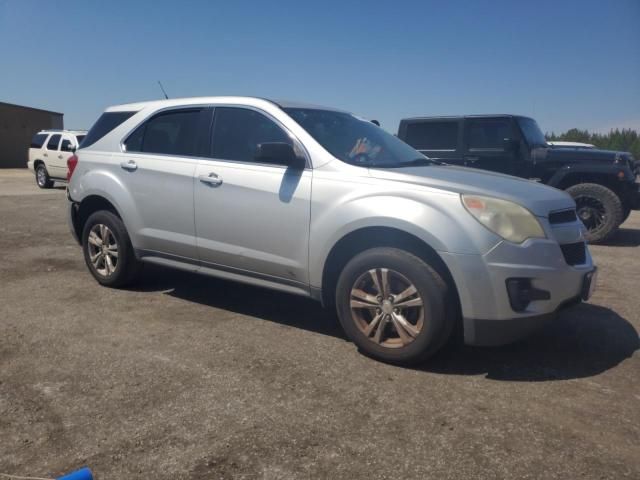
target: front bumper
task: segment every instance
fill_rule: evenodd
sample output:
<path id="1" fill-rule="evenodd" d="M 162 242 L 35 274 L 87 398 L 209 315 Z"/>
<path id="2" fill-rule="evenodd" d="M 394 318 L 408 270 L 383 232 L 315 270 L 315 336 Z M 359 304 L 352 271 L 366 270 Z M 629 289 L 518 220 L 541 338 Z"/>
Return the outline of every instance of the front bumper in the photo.
<path id="1" fill-rule="evenodd" d="M 485 255 L 466 255 L 441 252 L 441 256 L 449 268 L 457 287 L 462 309 L 465 343 L 472 345 L 498 345 L 508 343 L 526 335 L 553 318 L 558 310 L 581 301 L 586 274 L 594 270 L 592 259 L 587 249 L 585 263 L 573 266 L 568 265 L 558 243 L 552 240 L 530 239 L 519 245 L 502 242 Z M 533 300 L 521 311 L 514 311 L 506 287 L 507 279 L 528 278 L 532 287 L 550 293 L 543 299 Z"/>

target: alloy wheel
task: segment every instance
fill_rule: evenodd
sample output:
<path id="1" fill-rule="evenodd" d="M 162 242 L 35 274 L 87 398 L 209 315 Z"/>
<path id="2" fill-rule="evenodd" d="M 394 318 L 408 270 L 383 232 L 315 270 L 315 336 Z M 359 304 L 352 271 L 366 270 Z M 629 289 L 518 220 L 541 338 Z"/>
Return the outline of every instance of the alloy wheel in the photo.
<path id="1" fill-rule="evenodd" d="M 352 317 L 359 330 L 371 341 L 381 346 L 391 348 L 401 348 L 413 342 L 422 330 L 425 321 L 424 314 L 424 301 L 411 281 L 397 271 L 385 268 L 375 268 L 367 271 L 356 280 L 351 290 L 350 303 Z"/>
<path id="2" fill-rule="evenodd" d="M 604 204 L 599 200 L 593 197 L 584 196 L 580 196 L 575 199 L 577 207 L 577 214 L 585 226 L 590 231 L 597 230 L 605 224 L 606 220 L 606 212 Z"/>
<path id="3" fill-rule="evenodd" d="M 38 185 L 42 187 L 45 186 L 47 180 L 46 177 L 46 173 L 44 168 L 43 167 L 39 167 L 36 172 L 36 178 Z"/>
<path id="4" fill-rule="evenodd" d="M 90 260 L 96 272 L 103 277 L 110 277 L 115 271 L 118 264 L 118 243 L 112 231 L 105 224 L 96 224 L 91 229 L 89 233 L 88 242 L 87 246 Z"/>

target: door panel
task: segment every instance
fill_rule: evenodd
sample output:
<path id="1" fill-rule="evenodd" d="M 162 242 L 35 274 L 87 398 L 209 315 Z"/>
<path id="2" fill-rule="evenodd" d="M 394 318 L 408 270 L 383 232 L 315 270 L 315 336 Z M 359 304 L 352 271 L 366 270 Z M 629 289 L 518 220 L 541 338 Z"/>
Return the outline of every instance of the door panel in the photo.
<path id="1" fill-rule="evenodd" d="M 194 198 L 198 253 L 201 261 L 295 281 L 307 283 L 308 240 L 312 175 L 310 170 L 297 170 L 283 167 L 233 162 L 201 160 L 197 167 Z M 205 182 L 213 173 L 221 183 L 216 185 Z"/>
<path id="2" fill-rule="evenodd" d="M 66 178 L 66 161 L 64 168 L 61 168 L 61 161 L 58 157 L 60 153 L 59 149 L 62 137 L 62 134 L 53 134 L 48 140 L 45 146 L 45 149 L 43 153 L 45 164 L 50 176 L 57 178 Z"/>
<path id="3" fill-rule="evenodd" d="M 308 244 L 312 174 L 310 170 L 288 167 L 279 163 L 279 159 L 270 159 L 268 163 L 257 159 L 258 145 L 272 142 L 287 143 L 296 149 L 297 142 L 284 127 L 262 112 L 250 108 L 216 107 L 214 114 L 211 151 L 212 160 L 202 160 L 198 163 L 194 188 L 194 198 L 198 254 L 202 262 L 273 277 L 291 282 L 308 283 Z"/>
<path id="4" fill-rule="evenodd" d="M 133 197 L 139 218 L 134 243 L 136 248 L 193 260 L 197 259 L 194 215 L 193 192 L 194 176 L 204 139 L 208 147 L 211 109 L 194 107 L 190 108 L 178 108 L 156 114 L 133 131 L 124 142 L 127 152 L 114 156 L 119 177 Z"/>
<path id="5" fill-rule="evenodd" d="M 514 138 L 515 134 L 511 118 L 481 118 L 467 119 L 465 126 L 465 145 L 464 160 L 466 166 L 508 174 L 515 174 L 515 152 L 507 148 L 508 141 Z"/>
<path id="6" fill-rule="evenodd" d="M 120 180 L 131 194 L 139 217 L 139 229 L 131 233 L 135 248 L 193 259 L 197 259 L 193 210 L 193 188 L 194 174 L 198 160 L 194 158 L 143 154 L 127 153 L 114 156 L 114 166 Z"/>
<path id="7" fill-rule="evenodd" d="M 59 150 L 55 156 L 55 162 L 57 167 L 63 172 L 66 178 L 67 162 L 68 158 L 72 156 L 73 152 L 69 149 L 73 146 L 76 146 L 73 138 L 67 135 L 63 135 L 60 145 Z"/>

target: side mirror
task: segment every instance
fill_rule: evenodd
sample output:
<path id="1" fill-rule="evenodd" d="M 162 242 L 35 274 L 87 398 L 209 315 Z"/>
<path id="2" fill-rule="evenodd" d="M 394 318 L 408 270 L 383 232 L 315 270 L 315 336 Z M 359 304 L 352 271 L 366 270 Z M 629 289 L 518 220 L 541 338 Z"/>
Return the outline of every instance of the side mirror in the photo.
<path id="1" fill-rule="evenodd" d="M 305 160 L 296 154 L 292 145 L 284 142 L 270 142 L 258 144 L 257 151 L 255 157 L 256 160 L 271 164 L 283 165 L 294 168 L 304 169 L 305 165 Z"/>

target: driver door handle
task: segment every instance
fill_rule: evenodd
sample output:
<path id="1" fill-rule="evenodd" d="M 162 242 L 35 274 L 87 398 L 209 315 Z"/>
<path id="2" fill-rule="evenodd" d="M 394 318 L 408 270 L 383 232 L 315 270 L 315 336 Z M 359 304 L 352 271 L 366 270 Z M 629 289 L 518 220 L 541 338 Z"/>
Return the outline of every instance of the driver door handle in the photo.
<path id="1" fill-rule="evenodd" d="M 207 175 L 201 175 L 198 177 L 200 181 L 200 182 L 213 186 L 218 186 L 222 184 L 223 182 L 222 178 L 219 177 L 216 173 L 212 172 Z"/>
<path id="2" fill-rule="evenodd" d="M 138 167 L 135 161 L 133 160 L 128 160 L 130 161 L 120 163 L 121 168 L 122 168 L 128 171 L 135 171 Z"/>

